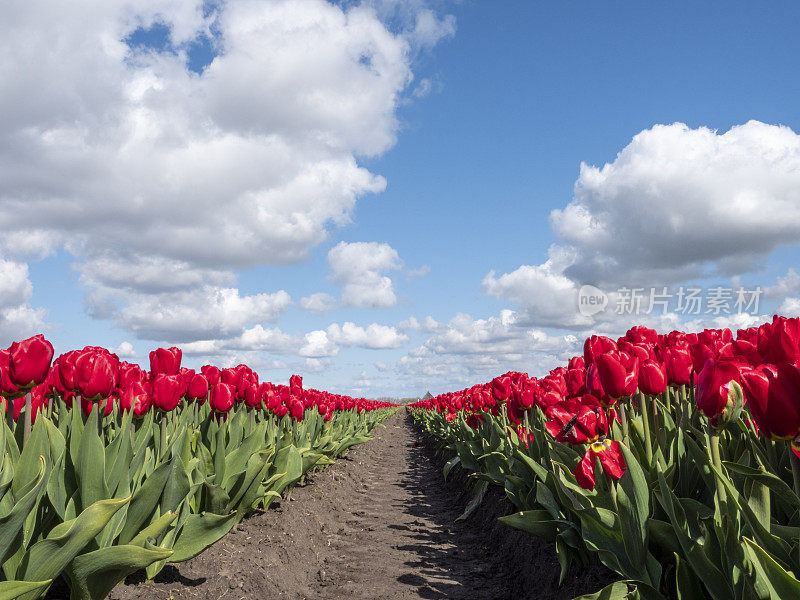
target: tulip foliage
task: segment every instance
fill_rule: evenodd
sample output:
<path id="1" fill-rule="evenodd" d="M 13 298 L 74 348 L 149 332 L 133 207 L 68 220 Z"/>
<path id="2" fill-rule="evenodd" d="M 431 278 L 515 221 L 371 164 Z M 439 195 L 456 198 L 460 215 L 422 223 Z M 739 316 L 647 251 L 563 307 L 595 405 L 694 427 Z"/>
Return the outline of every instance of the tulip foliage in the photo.
<path id="1" fill-rule="evenodd" d="M 501 519 L 504 523 L 553 541 L 564 577 L 572 564 L 602 563 L 623 579 L 586 598 L 697 599 L 731 600 L 800 598 L 800 320 L 775 317 L 771 323 L 736 332 L 725 329 L 662 335 L 643 327 L 634 327 L 618 340 L 597 336 L 586 339 L 584 353 L 540 379 L 512 371 L 489 382 L 410 405 L 410 417 L 452 457 L 445 467 L 445 477 L 457 464 L 471 472 L 477 482 L 475 499 L 466 510 L 476 507 L 488 484 L 502 485 L 518 511 Z"/>
<path id="2" fill-rule="evenodd" d="M 308 472 L 332 463 L 352 446 L 370 439 L 370 430 L 398 409 L 387 404 L 302 388 L 302 378 L 293 375 L 289 386 L 259 383 L 257 374 L 244 365 L 222 370 L 207 364 L 199 373 L 181 367 L 180 349 L 158 349 L 150 355 L 150 372 L 122 361 L 104 348 L 90 347 L 60 355 L 52 363 L 53 347 L 40 335 L 0 351 L 0 406 L 5 408 L 0 430 L 0 600 L 43 598 L 56 576 L 66 577 L 73 600 L 100 600 L 128 574 L 143 569 L 150 580 L 167 564 L 189 560 L 218 540 L 255 508 L 266 508 Z"/>

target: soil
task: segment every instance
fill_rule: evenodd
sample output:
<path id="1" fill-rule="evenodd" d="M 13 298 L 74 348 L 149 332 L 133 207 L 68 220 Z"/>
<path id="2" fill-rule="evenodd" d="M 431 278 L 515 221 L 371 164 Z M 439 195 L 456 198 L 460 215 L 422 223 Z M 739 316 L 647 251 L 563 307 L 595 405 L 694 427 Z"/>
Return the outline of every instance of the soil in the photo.
<path id="1" fill-rule="evenodd" d="M 500 489 L 490 490 L 480 508 L 465 521 L 455 522 L 470 499 L 464 472 L 455 472 L 445 484 L 442 473 L 443 458 L 435 456 L 429 442 L 414 430 L 402 411 L 376 430 L 374 439 L 351 450 L 347 456 L 321 472 L 311 475 L 277 506 L 247 518 L 235 530 L 193 560 L 166 567 L 152 584 L 136 573 L 112 591 L 110 600 L 246 600 L 433 599 L 482 600 L 568 599 L 595 591 L 614 580 L 613 574 L 599 566 L 572 571 L 561 588 L 557 587 L 559 568 L 553 546 L 533 536 L 501 525 L 496 518 L 514 511 Z"/>

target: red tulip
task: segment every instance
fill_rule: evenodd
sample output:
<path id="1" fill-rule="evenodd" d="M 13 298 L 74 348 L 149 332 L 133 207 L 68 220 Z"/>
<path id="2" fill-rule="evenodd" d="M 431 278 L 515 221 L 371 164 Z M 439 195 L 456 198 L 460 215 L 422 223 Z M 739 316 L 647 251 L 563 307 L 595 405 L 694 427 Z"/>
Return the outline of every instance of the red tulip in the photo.
<path id="1" fill-rule="evenodd" d="M 83 399 L 89 401 L 97 401 L 110 396 L 112 391 L 117 387 L 118 367 L 113 355 L 107 352 L 104 353 L 89 349 L 80 352 L 75 359 L 75 381 L 78 393 L 80 393 Z"/>
<path id="2" fill-rule="evenodd" d="M 10 363 L 10 351 L 6 349 L 4 350 L 0 350 L 0 390 L 5 397 L 12 398 L 20 396 L 23 392 L 11 382 L 9 375 Z"/>
<path id="3" fill-rule="evenodd" d="M 303 388 L 302 377 L 295 375 L 291 375 L 289 383 L 290 391 L 291 395 L 298 396 L 298 397 L 302 396 Z"/>
<path id="4" fill-rule="evenodd" d="M 766 436 L 773 439 L 794 439 L 800 432 L 800 369 L 793 365 L 784 363 L 776 365 L 762 365 L 755 369 L 742 369 L 741 382 L 749 410 L 760 431 Z"/>
<path id="5" fill-rule="evenodd" d="M 595 486 L 595 461 L 593 457 L 597 456 L 604 471 L 617 482 L 621 478 L 626 469 L 626 465 L 619 442 L 606 439 L 591 443 L 584 456 L 577 466 L 574 474 L 579 485 L 584 489 L 593 490 Z"/>
<path id="6" fill-rule="evenodd" d="M 20 388 L 29 389 L 43 383 L 48 374 L 54 353 L 52 344 L 40 334 L 19 342 L 13 342 L 9 349 L 10 357 L 8 374 L 12 384 Z"/>
<path id="7" fill-rule="evenodd" d="M 182 351 L 176 347 L 172 347 L 168 349 L 160 348 L 150 352 L 149 356 L 150 360 L 150 370 L 153 375 L 162 374 L 177 375 L 180 368 L 182 357 Z"/>
<path id="8" fill-rule="evenodd" d="M 210 365 L 205 365 L 201 367 L 201 372 L 207 380 L 210 387 L 220 382 L 220 370 L 216 366 Z"/>
<path id="9" fill-rule="evenodd" d="M 151 399 L 144 385 L 139 381 L 133 381 L 130 385 L 123 389 L 120 395 L 120 408 L 125 411 L 133 410 L 136 417 L 142 417 L 150 409 L 151 403 Z"/>
<path id="10" fill-rule="evenodd" d="M 203 374 L 194 374 L 189 381 L 186 395 L 189 399 L 204 402 L 209 392 L 209 382 Z"/>
<path id="11" fill-rule="evenodd" d="M 665 369 L 663 365 L 656 361 L 649 359 L 640 364 L 638 382 L 639 388 L 644 394 L 652 396 L 663 394 L 666 390 L 667 384 L 667 378 Z"/>
<path id="12" fill-rule="evenodd" d="M 712 425 L 716 427 L 736 420 L 739 416 L 743 405 L 743 392 L 740 384 L 741 374 L 745 366 L 731 358 L 709 359 L 698 375 L 695 394 L 695 399 L 697 406 L 710 420 Z"/>
<path id="13" fill-rule="evenodd" d="M 693 368 L 692 356 L 687 348 L 673 346 L 666 349 L 664 353 L 664 361 L 666 365 L 668 383 L 671 385 L 688 385 L 691 380 L 691 375 Z"/>
<path id="14" fill-rule="evenodd" d="M 510 376 L 503 376 L 497 377 L 492 380 L 491 385 L 492 392 L 494 399 L 498 402 L 504 402 L 512 395 L 512 382 Z"/>
<path id="15" fill-rule="evenodd" d="M 213 411 L 220 413 L 227 413 L 232 407 L 234 403 L 234 393 L 232 388 L 229 384 L 223 383 L 218 383 L 210 388 L 209 405 Z"/>
<path id="16" fill-rule="evenodd" d="M 592 335 L 584 341 L 584 361 L 587 369 L 590 364 L 594 362 L 595 356 L 611 351 L 616 351 L 618 348 L 616 342 L 608 337 Z"/>
<path id="17" fill-rule="evenodd" d="M 595 362 L 603 389 L 609 397 L 616 399 L 630 397 L 635 394 L 638 383 L 638 373 L 639 359 L 632 357 L 625 352 L 617 351 L 595 356 Z"/>
<path id="18" fill-rule="evenodd" d="M 168 375 L 164 373 L 158 373 L 154 378 L 152 384 L 152 402 L 155 407 L 160 410 L 166 412 L 174 410 L 180 402 L 181 394 L 181 378 L 177 375 Z"/>
<path id="19" fill-rule="evenodd" d="M 546 414 L 548 421 L 545 426 L 548 431 L 557 441 L 575 444 L 581 444 L 595 441 L 608 432 L 608 423 L 605 411 L 595 397 L 587 395 L 580 398 L 561 401 L 547 409 Z"/>

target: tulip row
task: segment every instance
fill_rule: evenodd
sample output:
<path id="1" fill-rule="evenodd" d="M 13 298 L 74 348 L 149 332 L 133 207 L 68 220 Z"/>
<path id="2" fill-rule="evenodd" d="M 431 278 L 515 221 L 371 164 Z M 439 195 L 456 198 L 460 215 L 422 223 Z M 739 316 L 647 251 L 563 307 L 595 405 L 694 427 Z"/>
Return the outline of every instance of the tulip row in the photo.
<path id="1" fill-rule="evenodd" d="M 587 598 L 704 598 L 740 600 L 800 597 L 800 433 L 800 320 L 775 317 L 771 323 L 736 332 L 725 329 L 662 335 L 643 327 L 634 327 L 618 340 L 593 335 L 584 342 L 584 353 L 541 378 L 511 372 L 484 384 L 410 405 L 409 414 L 418 425 L 441 441 L 439 446 L 454 455 L 445 468 L 445 476 L 457 463 L 476 475 L 476 497 L 467 510 L 477 505 L 489 484 L 502 485 L 519 512 L 503 518 L 502 522 L 554 541 L 564 579 L 572 563 L 602 563 L 623 579 Z"/>
<path id="2" fill-rule="evenodd" d="M 57 576 L 67 579 L 72 600 L 100 600 L 130 573 L 143 569 L 150 580 L 167 564 L 189 560 L 222 537 L 254 508 L 267 507 L 311 470 L 330 464 L 354 445 L 368 440 L 373 428 L 397 409 L 387 404 L 303 389 L 301 377 L 293 376 L 288 386 L 259 383 L 257 374 L 243 364 L 228 370 L 205 365 L 199 373 L 181 367 L 181 352 L 178 348 L 158 349 L 150 354 L 150 372 L 122 361 L 104 348 L 91 347 L 61 355 L 52 363 L 53 347 L 40 335 L 0 351 L 0 378 L 5 416 L 0 425 L 0 600 L 43 598 Z"/>

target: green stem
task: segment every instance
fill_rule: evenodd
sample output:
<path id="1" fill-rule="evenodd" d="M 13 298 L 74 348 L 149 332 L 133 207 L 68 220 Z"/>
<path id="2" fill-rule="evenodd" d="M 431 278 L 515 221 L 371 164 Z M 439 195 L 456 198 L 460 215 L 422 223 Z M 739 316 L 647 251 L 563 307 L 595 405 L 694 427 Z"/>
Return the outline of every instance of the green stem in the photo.
<path id="1" fill-rule="evenodd" d="M 626 408 L 627 400 L 622 400 L 620 403 L 620 417 L 622 426 L 623 436 L 623 440 L 626 446 L 629 446 L 629 426 L 627 418 L 627 413 Z"/>
<path id="2" fill-rule="evenodd" d="M 162 460 L 165 454 L 165 450 L 167 434 L 167 413 L 162 413 L 160 423 L 160 435 L 159 458 L 159 462 Z"/>
<path id="3" fill-rule="evenodd" d="M 651 441 L 651 436 L 649 422 L 649 417 L 647 409 L 647 402 L 645 401 L 645 397 L 643 393 L 639 392 L 637 398 L 642 417 L 645 442 L 647 465 L 648 469 L 651 467 L 653 458 L 653 453 Z"/>
<path id="4" fill-rule="evenodd" d="M 32 423 L 32 402 L 31 391 L 27 390 L 25 394 L 25 408 L 23 436 L 23 447 L 26 445 L 31 433 Z"/>
<path id="5" fill-rule="evenodd" d="M 722 473 L 722 464 L 720 455 L 719 438 L 719 434 L 716 429 L 712 429 L 709 433 L 710 448 L 712 461 L 715 467 Z M 726 492 L 723 484 L 718 475 L 715 473 L 716 488 L 718 504 L 722 512 L 725 507 L 727 500 Z"/>

